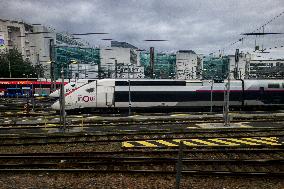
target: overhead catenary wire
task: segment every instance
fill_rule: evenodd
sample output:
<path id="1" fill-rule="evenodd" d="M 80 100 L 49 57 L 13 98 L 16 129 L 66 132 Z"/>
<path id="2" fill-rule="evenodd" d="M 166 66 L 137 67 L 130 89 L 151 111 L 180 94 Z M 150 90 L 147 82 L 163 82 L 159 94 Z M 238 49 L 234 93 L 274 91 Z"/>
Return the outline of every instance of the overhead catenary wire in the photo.
<path id="1" fill-rule="evenodd" d="M 258 31 L 262 29 L 265 29 L 263 28 L 272 22 L 277 19 L 284 14 L 284 11 L 283 11 L 277 15 L 262 25 L 251 32 L 249 33 L 256 33 Z M 245 39 L 250 35 L 245 35 L 247 36 L 242 37 L 226 46 L 225 47 L 211 53 L 209 54 L 214 54 L 218 52 L 222 52 L 226 49 L 229 48 L 237 43 L 242 42 L 243 44 L 244 39 Z"/>

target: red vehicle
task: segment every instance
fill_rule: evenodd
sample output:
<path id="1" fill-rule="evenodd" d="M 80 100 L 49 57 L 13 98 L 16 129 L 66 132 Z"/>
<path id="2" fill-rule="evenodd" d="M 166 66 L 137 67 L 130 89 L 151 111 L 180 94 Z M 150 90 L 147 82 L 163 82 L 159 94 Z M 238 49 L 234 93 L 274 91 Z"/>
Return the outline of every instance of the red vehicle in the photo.
<path id="1" fill-rule="evenodd" d="M 28 95 L 29 96 L 47 96 L 50 94 L 51 90 L 52 82 L 47 80 L 43 81 L 32 78 L 27 79 L 21 78 L 15 78 L 1 79 L 0 77 L 0 96 L 9 97 L 23 97 Z M 61 83 L 61 82 L 56 81 L 58 82 L 55 82 L 56 86 L 58 89 Z"/>

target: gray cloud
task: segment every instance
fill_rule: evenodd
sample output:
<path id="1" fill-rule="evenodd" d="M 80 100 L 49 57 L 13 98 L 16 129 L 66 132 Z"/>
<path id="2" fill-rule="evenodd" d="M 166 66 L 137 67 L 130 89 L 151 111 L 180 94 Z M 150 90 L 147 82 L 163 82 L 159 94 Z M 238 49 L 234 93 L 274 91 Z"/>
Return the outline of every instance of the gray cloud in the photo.
<path id="1" fill-rule="evenodd" d="M 240 34 L 246 32 L 250 32 L 281 12 L 284 11 L 284 0 L 268 0 L 264 1 L 254 0 L 242 0 L 238 1 L 230 0 L 175 0 L 97 0 L 32 0 L 1 0 L 0 17 L 10 19 L 21 19 L 29 23 L 40 23 L 53 27 L 58 31 L 67 31 L 71 33 L 86 32 L 109 32 L 110 34 L 106 36 L 90 36 L 83 38 L 97 45 L 106 45 L 110 43 L 99 40 L 106 37 L 129 42 L 141 48 L 149 48 L 149 46 L 155 46 L 158 50 L 169 51 L 183 49 L 192 49 L 200 53 L 206 54 L 224 47 L 241 37 Z M 284 15 L 265 27 L 265 31 L 284 32 Z M 231 52 L 236 47 L 245 49 L 253 46 L 254 38 L 252 37 L 244 42 L 230 48 L 226 52 Z M 265 46 L 275 46 L 275 38 L 270 37 L 265 39 Z M 143 39 L 165 39 L 170 40 L 167 42 L 144 42 Z M 283 36 L 277 37 L 277 43 L 284 43 Z"/>

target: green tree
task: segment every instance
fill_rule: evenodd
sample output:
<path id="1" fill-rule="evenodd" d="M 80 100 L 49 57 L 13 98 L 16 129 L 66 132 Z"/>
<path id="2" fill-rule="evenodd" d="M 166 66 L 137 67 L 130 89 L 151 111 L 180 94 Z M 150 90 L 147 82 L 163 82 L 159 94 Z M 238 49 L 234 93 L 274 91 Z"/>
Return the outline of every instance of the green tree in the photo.
<path id="1" fill-rule="evenodd" d="M 10 63 L 11 71 L 11 77 L 14 78 L 19 78 L 26 77 L 22 75 L 24 74 L 31 74 L 35 77 L 44 75 L 43 74 L 43 67 L 39 65 L 37 66 L 33 66 L 30 62 L 23 59 L 22 55 L 19 51 L 15 49 L 12 49 L 7 52 L 1 54 L 0 57 L 0 77 L 5 78 L 6 78 L 10 77 L 9 70 L 9 65 Z"/>

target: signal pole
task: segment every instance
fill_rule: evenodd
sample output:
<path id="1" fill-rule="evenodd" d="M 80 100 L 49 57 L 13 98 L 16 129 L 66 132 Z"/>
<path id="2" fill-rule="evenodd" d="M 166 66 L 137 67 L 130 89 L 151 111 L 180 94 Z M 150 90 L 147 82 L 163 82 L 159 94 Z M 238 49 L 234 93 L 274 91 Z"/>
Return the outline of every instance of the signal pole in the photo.
<path id="1" fill-rule="evenodd" d="M 227 84 L 225 85 L 226 87 L 226 91 L 224 97 L 224 101 L 225 101 L 223 110 L 224 122 L 224 126 L 230 126 L 229 108 L 229 103 L 230 87 L 230 71 L 228 74 Z"/>
<path id="2" fill-rule="evenodd" d="M 211 85 L 210 98 L 210 111 L 212 114 L 213 110 L 213 90 L 214 80 L 212 75 L 211 80 Z"/>

